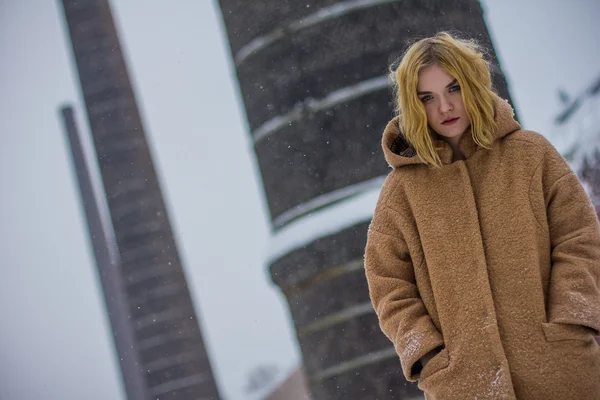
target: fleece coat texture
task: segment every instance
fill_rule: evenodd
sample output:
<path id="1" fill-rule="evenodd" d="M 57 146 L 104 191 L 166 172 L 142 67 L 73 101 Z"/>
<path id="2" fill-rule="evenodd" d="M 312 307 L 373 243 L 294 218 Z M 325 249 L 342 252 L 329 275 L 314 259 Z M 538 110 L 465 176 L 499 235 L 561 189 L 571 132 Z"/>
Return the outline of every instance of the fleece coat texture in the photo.
<path id="1" fill-rule="evenodd" d="M 443 166 L 438 168 L 426 166 L 409 146 L 399 129 L 398 117 L 390 122 L 384 131 L 383 146 L 386 159 L 393 169 L 384 183 L 369 231 L 365 254 L 365 268 L 371 298 L 382 330 L 393 343 L 400 359 L 403 372 L 408 381 L 416 381 L 428 400 L 503 399 L 535 400 L 600 399 L 600 347 L 593 338 L 600 332 L 600 226 L 592 204 L 575 174 L 557 151 L 542 135 L 521 129 L 509 104 L 498 97 L 495 108 L 496 132 L 491 150 L 479 147 L 468 132 L 462 136 L 459 145 L 466 159 L 452 162 L 452 150 L 444 141 L 436 140 Z M 421 369 L 419 359 L 434 349 L 441 350 Z"/>

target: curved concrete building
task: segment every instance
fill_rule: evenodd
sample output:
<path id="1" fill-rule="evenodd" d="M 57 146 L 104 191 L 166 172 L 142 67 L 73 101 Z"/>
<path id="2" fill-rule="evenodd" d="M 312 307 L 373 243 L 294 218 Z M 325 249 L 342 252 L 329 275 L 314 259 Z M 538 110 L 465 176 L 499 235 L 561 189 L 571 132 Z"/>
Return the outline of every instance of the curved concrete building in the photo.
<path id="1" fill-rule="evenodd" d="M 272 279 L 286 296 L 299 340 L 308 381 L 314 399 L 406 399 L 420 396 L 420 391 L 402 378 L 398 358 L 391 343 L 381 333 L 369 299 L 362 261 L 367 229 L 383 178 L 389 171 L 380 148 L 381 133 L 393 114 L 392 96 L 387 78 L 388 65 L 402 54 L 408 39 L 432 35 L 441 30 L 455 29 L 477 38 L 488 48 L 492 47 L 478 0 L 431 0 L 417 1 L 395 0 L 346 0 L 267 1 L 219 0 L 266 194 L 273 228 L 272 248 L 268 262 Z M 494 80 L 501 96 L 509 98 L 505 81 L 496 64 Z"/>

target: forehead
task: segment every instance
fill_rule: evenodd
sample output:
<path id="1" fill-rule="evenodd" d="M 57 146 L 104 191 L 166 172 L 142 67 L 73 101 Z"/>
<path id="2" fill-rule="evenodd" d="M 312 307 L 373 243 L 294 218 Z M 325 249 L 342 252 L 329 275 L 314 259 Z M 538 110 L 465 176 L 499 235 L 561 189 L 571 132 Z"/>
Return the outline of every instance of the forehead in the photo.
<path id="1" fill-rule="evenodd" d="M 431 91 L 440 90 L 444 89 L 447 85 L 455 79 L 455 78 L 439 66 L 434 64 L 426 67 L 421 70 L 418 75 L 418 79 L 417 88 L 420 91 Z"/>

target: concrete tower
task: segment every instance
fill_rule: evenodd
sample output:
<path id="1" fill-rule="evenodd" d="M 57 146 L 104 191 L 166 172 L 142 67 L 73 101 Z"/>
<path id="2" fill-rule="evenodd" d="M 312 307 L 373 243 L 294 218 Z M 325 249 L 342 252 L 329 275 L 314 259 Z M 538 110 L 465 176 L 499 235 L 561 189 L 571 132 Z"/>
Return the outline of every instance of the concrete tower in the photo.
<path id="1" fill-rule="evenodd" d="M 145 400 L 147 397 L 145 380 L 135 348 L 135 339 L 129 317 L 129 312 L 120 271 L 118 256 L 114 239 L 111 234 L 109 225 L 103 220 L 99 202 L 93 188 L 92 179 L 85 156 L 78 129 L 75 120 L 73 108 L 65 105 L 61 110 L 61 114 L 72 157 L 73 165 L 78 184 L 87 226 L 99 277 L 102 287 L 113 338 L 118 355 L 125 392 L 128 400 Z"/>
<path id="2" fill-rule="evenodd" d="M 388 170 L 379 145 L 383 129 L 392 116 L 392 98 L 387 77 L 389 64 L 401 55 L 407 39 L 430 36 L 441 30 L 455 29 L 476 38 L 494 54 L 479 2 L 475 0 L 345 0 L 266 1 L 219 0 L 266 194 L 273 228 L 272 248 L 268 262 L 272 279 L 286 296 L 294 322 L 311 391 L 315 399 L 408 399 L 421 394 L 416 386 L 407 384 L 402 377 L 398 358 L 391 344 L 381 333 L 369 299 L 362 259 L 368 226 L 380 186 Z M 506 85 L 497 63 L 494 67 L 494 82 L 501 96 L 509 99 Z"/>
<path id="3" fill-rule="evenodd" d="M 219 399 L 209 361 L 191 299 L 148 146 L 107 0 L 91 0 L 85 1 L 63 0 L 64 11 L 87 110 L 89 121 L 120 258 L 120 276 L 134 338 L 133 347 L 145 380 L 148 399 Z"/>

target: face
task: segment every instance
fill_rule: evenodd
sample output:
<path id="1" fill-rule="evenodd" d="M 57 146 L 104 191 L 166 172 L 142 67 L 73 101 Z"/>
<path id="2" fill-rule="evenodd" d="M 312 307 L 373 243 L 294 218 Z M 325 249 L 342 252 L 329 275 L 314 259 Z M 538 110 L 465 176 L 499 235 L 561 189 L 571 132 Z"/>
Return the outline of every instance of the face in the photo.
<path id="1" fill-rule="evenodd" d="M 419 73 L 418 79 L 417 92 L 419 98 L 423 104 L 426 112 L 428 124 L 432 129 L 448 141 L 457 143 L 461 136 L 470 127 L 470 120 L 466 112 L 463 101 L 460 88 L 455 78 L 437 65 L 432 65 L 422 69 Z"/>

